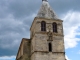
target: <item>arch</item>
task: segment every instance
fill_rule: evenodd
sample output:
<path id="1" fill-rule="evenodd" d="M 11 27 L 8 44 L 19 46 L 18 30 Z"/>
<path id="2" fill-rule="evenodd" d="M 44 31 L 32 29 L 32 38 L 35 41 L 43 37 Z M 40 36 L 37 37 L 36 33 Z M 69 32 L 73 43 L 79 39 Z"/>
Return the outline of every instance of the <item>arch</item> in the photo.
<path id="1" fill-rule="evenodd" d="M 49 50 L 49 52 L 52 52 L 52 44 L 50 43 L 48 44 Z"/>
<path id="2" fill-rule="evenodd" d="M 56 32 L 57 34 L 57 23 L 55 22 L 51 25 L 53 25 L 53 32 Z"/>
<path id="3" fill-rule="evenodd" d="M 43 21 L 41 23 L 41 31 L 46 31 L 46 23 L 47 22 Z"/>

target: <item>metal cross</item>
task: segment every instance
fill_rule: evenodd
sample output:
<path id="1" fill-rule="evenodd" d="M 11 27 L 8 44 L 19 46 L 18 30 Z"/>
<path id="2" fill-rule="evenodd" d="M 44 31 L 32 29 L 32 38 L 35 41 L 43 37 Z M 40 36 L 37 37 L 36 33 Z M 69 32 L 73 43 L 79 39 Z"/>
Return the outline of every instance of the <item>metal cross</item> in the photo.
<path id="1" fill-rule="evenodd" d="M 41 0 L 44 1 L 48 1 L 46 0 Z"/>

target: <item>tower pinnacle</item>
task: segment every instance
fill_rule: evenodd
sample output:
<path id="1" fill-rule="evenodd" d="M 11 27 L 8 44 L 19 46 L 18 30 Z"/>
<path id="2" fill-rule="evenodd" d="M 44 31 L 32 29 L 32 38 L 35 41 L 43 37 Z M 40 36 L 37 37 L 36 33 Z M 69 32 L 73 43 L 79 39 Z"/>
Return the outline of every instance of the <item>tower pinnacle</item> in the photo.
<path id="1" fill-rule="evenodd" d="M 36 17 L 41 18 L 54 19 L 58 19 L 57 15 L 55 13 L 52 9 L 47 1 L 48 0 L 42 0 L 42 4 L 38 13 Z"/>

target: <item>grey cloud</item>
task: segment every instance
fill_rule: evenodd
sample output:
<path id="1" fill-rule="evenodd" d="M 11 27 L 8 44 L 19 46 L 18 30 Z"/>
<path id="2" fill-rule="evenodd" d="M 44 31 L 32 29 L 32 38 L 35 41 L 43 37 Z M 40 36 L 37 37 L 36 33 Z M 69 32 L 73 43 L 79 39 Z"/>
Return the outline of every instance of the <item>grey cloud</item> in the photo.
<path id="1" fill-rule="evenodd" d="M 18 48 L 13 49 L 15 50 L 5 49 L 0 49 L 0 56 L 4 56 L 4 53 L 6 57 L 8 55 L 9 56 L 16 55 L 17 50 Z"/>
<path id="2" fill-rule="evenodd" d="M 4 50 L 6 51 L 6 53 L 3 53 L 3 55 L 9 55 L 7 52 L 9 50 L 11 50 L 9 53 L 13 55 L 11 51 L 12 51 L 13 48 L 13 51 L 17 51 L 15 52 L 16 54 L 20 43 L 22 38 L 24 38 L 28 37 L 29 39 L 29 26 L 30 28 L 29 24 L 27 24 L 29 22 L 26 22 L 26 23 L 25 25 L 24 20 L 17 20 L 13 18 L 8 19 L 10 18 L 3 18 L 5 19 L 0 19 L 0 50 L 5 51 Z M 17 50 L 14 49 L 16 49 L 17 47 Z M 0 51 L 0 52 L 1 52 L 2 51 Z"/>
<path id="3" fill-rule="evenodd" d="M 63 0 L 53 0 L 51 1 L 50 2 L 50 3 L 52 7 L 58 15 L 60 15 L 69 11 L 70 10 L 76 11 L 80 11 L 80 7 L 79 9 L 80 3 L 79 4 L 80 0 L 65 0 L 67 1 Z"/>
<path id="4" fill-rule="evenodd" d="M 23 18 L 28 16 L 36 12 L 38 7 L 39 7 L 39 3 L 40 5 L 39 0 L 34 0 L 37 1 L 33 3 L 33 1 L 28 0 L 30 1 L 24 0 L 16 0 L 18 1 L 15 0 L 14 1 L 10 3 L 9 7 L 8 7 L 10 12 L 14 15 L 15 18 Z M 36 7 L 35 5 L 36 3 Z"/>
<path id="5" fill-rule="evenodd" d="M 8 12 L 8 13 L 12 13 L 14 15 L 15 18 L 24 18 L 24 17 L 27 17 L 28 15 L 30 15 L 36 12 L 37 10 L 39 10 L 41 4 L 41 1 L 40 0 L 30 1 L 30 0 L 11 0 L 12 1 L 8 0 L 7 2 L 6 0 L 1 1 L 1 6 L 3 6 L 1 7 L 3 11 L 1 12 L 2 13 L 1 16 L 5 16 L 6 14 L 4 13 L 5 11 L 6 13 Z M 50 4 L 56 13 L 59 14 L 59 15 L 66 12 L 70 10 L 75 10 L 75 11 L 79 11 L 80 10 L 79 5 L 80 5 L 79 3 L 80 2 L 79 0 L 67 0 L 65 1 L 65 0 L 48 0 Z M 5 15 L 3 15 L 3 14 L 5 14 Z M 6 11 L 3 10 L 6 10 Z M 7 7 L 5 8 L 5 7 Z M 2 7 L 3 7 L 3 8 Z"/>

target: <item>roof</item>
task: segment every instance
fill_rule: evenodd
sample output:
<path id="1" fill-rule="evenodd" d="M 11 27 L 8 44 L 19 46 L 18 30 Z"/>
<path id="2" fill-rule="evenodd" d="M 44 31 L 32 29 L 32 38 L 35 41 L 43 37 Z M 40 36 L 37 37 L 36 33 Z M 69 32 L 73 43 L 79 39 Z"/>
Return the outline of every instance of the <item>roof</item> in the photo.
<path id="1" fill-rule="evenodd" d="M 21 48 L 21 47 L 25 41 L 30 41 L 31 39 L 26 38 L 22 38 L 18 51 L 16 58 L 16 60 L 18 59 L 19 52 Z M 20 58 L 20 57 L 19 56 L 19 58 Z"/>
<path id="2" fill-rule="evenodd" d="M 47 0 L 43 0 L 42 3 L 42 4 L 38 13 L 36 17 L 40 18 L 44 18 L 53 19 L 58 19 L 58 18 L 55 13 L 50 6 Z"/>

